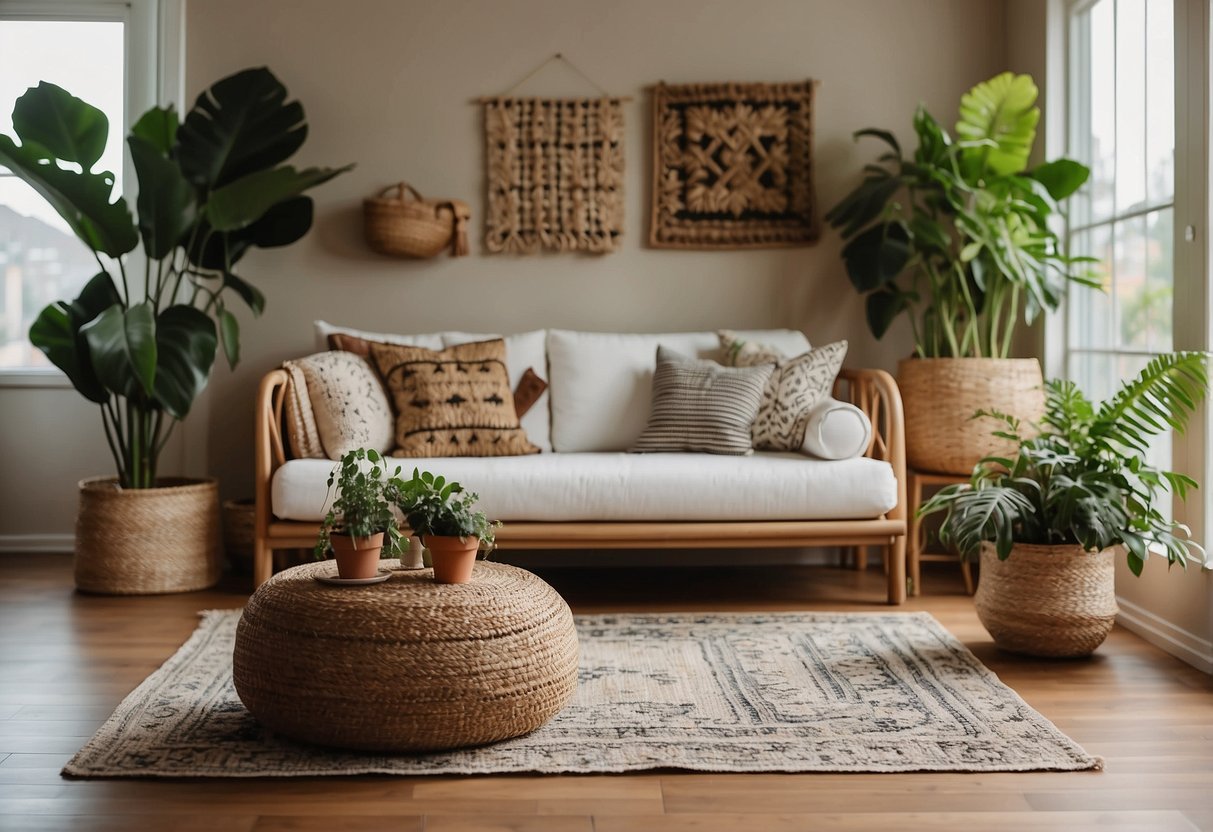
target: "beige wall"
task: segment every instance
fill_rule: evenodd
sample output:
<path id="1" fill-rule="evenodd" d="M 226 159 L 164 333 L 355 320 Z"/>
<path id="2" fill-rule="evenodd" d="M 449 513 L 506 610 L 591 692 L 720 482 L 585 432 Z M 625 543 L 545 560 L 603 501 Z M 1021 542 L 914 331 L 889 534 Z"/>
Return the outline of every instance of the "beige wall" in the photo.
<path id="1" fill-rule="evenodd" d="M 396 332 L 440 330 L 522 331 L 542 327 L 643 331 L 775 326 L 802 327 L 814 342 L 850 338 L 852 364 L 890 367 L 911 348 L 903 331 L 879 345 L 865 331 L 860 300 L 847 286 L 833 233 L 813 248 L 721 253 L 656 251 L 643 247 L 647 193 L 647 83 L 716 80 L 820 80 L 816 129 L 819 202 L 828 207 L 855 183 L 860 166 L 878 152 L 874 143 L 855 148 L 849 133 L 864 126 L 888 126 L 906 138 L 911 114 L 920 100 L 949 121 L 963 91 L 1004 66 L 1002 0 L 629 0 L 607 3 L 579 0 L 406 0 L 258 0 L 194 0 L 187 10 L 187 91 L 192 95 L 221 76 L 250 65 L 269 65 L 305 105 L 312 131 L 298 161 L 307 164 L 358 163 L 356 170 L 317 191 L 317 223 L 310 236 L 293 248 L 249 256 L 240 270 L 269 297 L 266 317 L 246 326 L 244 364 L 235 372 L 217 371 L 209 433 L 210 465 L 229 495 L 247 492 L 250 478 L 251 406 L 258 377 L 281 360 L 311 351 L 313 318 Z M 603 257 L 560 255 L 514 257 L 486 255 L 475 238 L 472 257 L 415 262 L 379 258 L 360 239 L 360 200 L 386 184 L 405 178 L 426 194 L 460 197 L 472 203 L 477 238 L 483 214 L 482 134 L 475 97 L 502 92 L 555 51 L 561 51 L 613 94 L 627 96 L 626 232 L 622 251 Z M 557 64 L 521 89 L 529 94 L 582 95 L 593 91 Z"/>

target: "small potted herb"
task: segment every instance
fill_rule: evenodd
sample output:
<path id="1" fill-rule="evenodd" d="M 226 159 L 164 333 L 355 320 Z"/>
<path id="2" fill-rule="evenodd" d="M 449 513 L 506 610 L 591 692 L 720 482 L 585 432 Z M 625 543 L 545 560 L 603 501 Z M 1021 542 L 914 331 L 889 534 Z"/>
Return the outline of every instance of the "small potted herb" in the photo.
<path id="1" fill-rule="evenodd" d="M 413 533 L 419 536 L 431 555 L 435 580 L 440 583 L 465 583 L 470 580 L 475 561 L 482 547 L 486 556 L 495 546 L 495 530 L 501 524 L 490 522 L 484 512 L 472 510 L 479 497 L 475 493 L 466 491 L 459 483 L 415 469 L 411 479 L 400 483 L 397 504 Z"/>
<path id="2" fill-rule="evenodd" d="M 339 577 L 343 579 L 363 579 L 376 577 L 380 557 L 400 554 L 402 536 L 392 508 L 402 482 L 398 477 L 399 467 L 387 479 L 381 454 L 372 449 L 358 449 L 346 453 L 330 475 L 327 482 L 330 494 L 336 486 L 336 497 L 322 523 L 314 552 L 316 559 L 327 557 L 330 547 L 336 558 Z"/>

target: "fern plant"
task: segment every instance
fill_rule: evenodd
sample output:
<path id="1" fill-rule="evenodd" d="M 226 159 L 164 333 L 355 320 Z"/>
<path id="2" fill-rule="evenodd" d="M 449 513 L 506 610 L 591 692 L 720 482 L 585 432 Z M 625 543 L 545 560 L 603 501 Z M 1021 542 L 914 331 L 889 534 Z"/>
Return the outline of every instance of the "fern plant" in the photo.
<path id="1" fill-rule="evenodd" d="M 1145 460 L 1151 438 L 1169 429 L 1182 430 L 1208 388 L 1208 353 L 1184 352 L 1158 356 L 1108 400 L 1097 407 L 1070 381 L 1046 381 L 1046 411 L 1038 431 L 1028 431 L 1018 419 L 1001 413 L 981 412 L 978 416 L 997 418 L 1003 424 L 993 435 L 1016 442 L 1019 450 L 1013 458 L 987 457 L 976 466 L 969 483 L 945 487 L 921 507 L 920 515 L 947 512 L 939 534 L 942 542 L 955 546 L 963 558 L 974 557 L 984 541 L 993 542 L 999 559 L 1007 559 L 1015 543 L 1046 545 L 1078 544 L 1091 552 L 1123 544 L 1131 571 L 1139 576 L 1150 553 L 1164 553 L 1170 565 L 1205 560 L 1202 548 L 1190 539 L 1187 527 L 1169 520 L 1161 508 L 1173 493 L 1182 499 L 1198 484 L 1188 476 L 1152 466 Z"/>

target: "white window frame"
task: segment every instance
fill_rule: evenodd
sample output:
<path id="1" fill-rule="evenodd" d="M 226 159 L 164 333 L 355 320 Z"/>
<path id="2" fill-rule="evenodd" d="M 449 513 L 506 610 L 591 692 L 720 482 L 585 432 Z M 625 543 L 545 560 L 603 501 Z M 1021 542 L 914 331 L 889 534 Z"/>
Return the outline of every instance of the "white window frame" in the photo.
<path id="1" fill-rule="evenodd" d="M 125 54 L 125 88 L 123 122 L 124 132 L 138 115 L 155 105 L 179 104 L 183 101 L 184 15 L 184 0 L 0 0 L 0 20 L 44 20 L 119 21 L 124 23 Z M 0 388 L 24 387 L 33 388 L 69 388 L 72 384 L 57 367 L 0 368 Z M 129 153 L 124 150 L 123 161 L 124 197 L 133 205 L 137 191 L 136 179 Z"/>
<path id="2" fill-rule="evenodd" d="M 1213 182 L 1210 178 L 1210 93 L 1213 83 L 1210 73 L 1210 0 L 1174 0 L 1176 33 L 1174 217 L 1173 260 L 1174 278 L 1173 319 L 1173 350 L 1209 350 L 1213 344 L 1213 294 L 1210 290 L 1210 218 L 1213 214 Z M 1071 98 L 1073 86 L 1072 19 L 1097 0 L 1050 0 L 1048 11 L 1048 88 L 1046 148 L 1048 159 L 1066 155 L 1071 144 Z M 1174 501 L 1174 518 L 1192 527 L 1193 537 L 1204 546 L 1210 543 L 1206 518 L 1213 518 L 1213 459 L 1209 459 L 1213 434 L 1213 406 L 1205 406 L 1198 412 L 1185 433 L 1173 435 L 1172 467 L 1197 479 L 1202 486 L 1187 502 Z M 1066 377 L 1069 363 L 1068 312 L 1065 303 L 1057 313 L 1046 317 L 1043 360 L 1046 377 Z"/>

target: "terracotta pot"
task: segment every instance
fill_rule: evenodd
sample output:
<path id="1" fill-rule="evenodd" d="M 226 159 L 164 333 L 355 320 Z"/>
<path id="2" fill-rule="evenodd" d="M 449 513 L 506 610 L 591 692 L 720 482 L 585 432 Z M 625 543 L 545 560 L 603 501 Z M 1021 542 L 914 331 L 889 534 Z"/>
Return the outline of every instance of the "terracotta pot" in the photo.
<path id="1" fill-rule="evenodd" d="M 80 481 L 74 565 L 76 587 L 85 592 L 121 595 L 161 594 L 199 590 L 213 586 L 221 576 L 220 515 L 217 480 L 209 479 L 160 478 L 155 489 L 128 489 L 119 487 L 115 477 L 102 477 Z"/>
<path id="2" fill-rule="evenodd" d="M 982 457 L 994 454 L 1005 456 L 1014 454 L 1014 443 L 996 438 L 991 433 L 1002 425 L 992 419 L 972 419 L 977 410 L 994 410 L 1013 415 L 1025 421 L 1039 421 L 1044 412 L 1043 377 L 1038 359 L 944 358 L 909 358 L 899 363 L 897 380 L 904 406 L 907 464 L 918 471 L 968 476 Z"/>
<path id="3" fill-rule="evenodd" d="M 373 578 L 378 574 L 380 558 L 383 546 L 384 533 L 380 532 L 366 537 L 355 537 L 347 535 L 331 534 L 330 541 L 337 563 L 339 577 L 343 579 L 360 579 Z"/>
<path id="4" fill-rule="evenodd" d="M 992 543 L 982 545 L 980 579 L 975 598 L 978 617 L 1000 648 L 1012 652 L 1048 657 L 1076 657 L 1090 655 L 1106 638 L 1111 631 L 1118 611 L 1114 591 L 1115 558 L 1119 547 L 1089 553 L 1077 545 L 1044 546 L 1016 544 L 1005 562 L 999 559 Z"/>
<path id="5" fill-rule="evenodd" d="M 431 554 L 435 581 L 439 583 L 452 584 L 468 583 L 471 578 L 479 547 L 479 540 L 475 537 L 464 538 L 449 536 L 426 536 L 422 541 Z"/>

